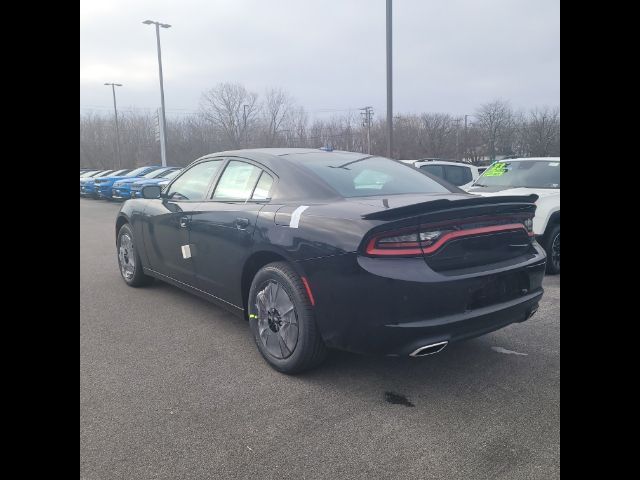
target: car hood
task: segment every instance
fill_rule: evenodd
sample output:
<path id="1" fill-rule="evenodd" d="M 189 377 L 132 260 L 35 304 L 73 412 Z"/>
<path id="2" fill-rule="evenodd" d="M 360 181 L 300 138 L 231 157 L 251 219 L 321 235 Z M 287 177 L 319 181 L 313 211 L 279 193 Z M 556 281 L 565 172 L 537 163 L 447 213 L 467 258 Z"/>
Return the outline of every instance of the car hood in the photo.
<path id="1" fill-rule="evenodd" d="M 94 180 L 100 180 L 115 181 L 123 179 L 131 178 L 133 177 L 117 176 L 108 176 L 104 177 L 99 177 Z"/>
<path id="2" fill-rule="evenodd" d="M 168 182 L 169 180 L 163 178 L 149 179 L 145 179 L 139 179 L 135 180 L 135 183 L 138 184 L 148 185 L 149 184 L 155 184 L 163 182 Z"/>
<path id="3" fill-rule="evenodd" d="M 120 183 L 121 184 L 128 184 L 133 183 L 140 180 L 142 178 L 140 177 L 122 177 L 116 181 Z"/>

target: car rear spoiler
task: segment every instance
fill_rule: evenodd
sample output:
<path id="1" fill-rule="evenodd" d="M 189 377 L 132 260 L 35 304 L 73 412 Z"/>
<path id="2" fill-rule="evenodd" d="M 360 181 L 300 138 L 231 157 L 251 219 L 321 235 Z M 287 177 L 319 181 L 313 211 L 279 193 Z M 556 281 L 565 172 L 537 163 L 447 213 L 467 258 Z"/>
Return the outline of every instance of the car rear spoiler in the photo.
<path id="1" fill-rule="evenodd" d="M 519 196 L 497 196 L 465 198 L 457 200 L 442 199 L 387 209 L 362 215 L 361 219 L 372 220 L 393 220 L 446 210 L 487 205 L 498 205 L 534 204 L 539 196 L 535 194 Z"/>

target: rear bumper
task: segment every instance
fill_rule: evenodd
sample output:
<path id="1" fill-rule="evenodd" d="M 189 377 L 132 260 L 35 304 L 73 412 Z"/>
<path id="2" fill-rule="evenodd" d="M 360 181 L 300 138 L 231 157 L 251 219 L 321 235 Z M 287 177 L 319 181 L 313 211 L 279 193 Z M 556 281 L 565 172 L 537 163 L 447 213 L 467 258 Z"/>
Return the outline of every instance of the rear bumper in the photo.
<path id="1" fill-rule="evenodd" d="M 458 314 L 435 319 L 385 326 L 385 351 L 388 356 L 405 356 L 422 346 L 444 341 L 451 343 L 483 335 L 517 322 L 523 322 L 532 316 L 538 308 L 538 304 L 544 291 L 540 289 L 532 293 L 517 299 L 487 307 Z"/>
<path id="2" fill-rule="evenodd" d="M 387 259 L 362 257 L 354 253 L 299 262 L 300 273 L 306 275 L 315 299 L 315 317 L 325 343 L 331 347 L 357 352 L 396 356 L 408 355 L 421 346 L 444 341 L 455 342 L 487 333 L 513 323 L 525 321 L 536 308 L 543 293 L 542 287 L 546 258 L 541 246 L 534 244 L 534 253 L 492 266 L 490 270 L 471 269 L 451 275 L 440 274 L 428 268 L 422 258 Z"/>

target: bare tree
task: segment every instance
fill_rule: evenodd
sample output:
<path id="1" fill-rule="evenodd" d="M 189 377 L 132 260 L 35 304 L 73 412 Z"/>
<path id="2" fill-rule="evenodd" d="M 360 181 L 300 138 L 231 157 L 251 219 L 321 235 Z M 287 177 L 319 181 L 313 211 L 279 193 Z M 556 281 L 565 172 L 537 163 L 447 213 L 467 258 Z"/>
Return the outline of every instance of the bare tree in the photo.
<path id="1" fill-rule="evenodd" d="M 423 148 L 423 157 L 452 158 L 452 144 L 455 150 L 455 133 L 456 135 L 454 120 L 451 115 L 442 113 L 432 113 L 421 115 L 422 125 L 420 136 L 420 146 Z"/>
<path id="2" fill-rule="evenodd" d="M 559 156 L 559 141 L 560 113 L 559 108 L 553 108 L 545 107 L 541 109 L 535 109 L 531 111 L 529 121 L 530 149 L 531 156 L 549 156 L 552 154 L 556 154 L 554 146 L 558 142 L 557 153 Z"/>
<path id="3" fill-rule="evenodd" d="M 289 116 L 294 105 L 294 102 L 290 95 L 280 88 L 271 88 L 266 91 L 262 107 L 265 123 L 265 133 L 264 146 L 275 146 L 279 136 Z"/>
<path id="4" fill-rule="evenodd" d="M 238 84 L 219 84 L 203 94 L 199 114 L 167 118 L 168 128 L 172 133 L 168 148 L 171 165 L 183 166 L 208 153 L 251 145 L 257 147 L 279 146 L 298 147 L 332 147 L 336 149 L 366 152 L 366 129 L 356 112 L 310 121 L 307 112 L 284 91 L 276 88 L 268 90 L 260 107 L 257 96 Z M 462 150 L 464 161 L 479 165 L 498 155 L 547 156 L 560 154 L 560 109 L 545 107 L 526 112 L 513 112 L 507 101 L 497 100 L 481 106 L 461 139 L 458 120 L 447 113 L 432 113 L 397 115 L 394 124 L 398 158 L 413 159 L 428 157 L 452 158 Z M 160 147 L 155 135 L 154 117 L 151 112 L 122 109 L 120 136 L 123 168 L 159 163 Z M 80 166 L 100 168 L 114 168 L 115 131 L 110 113 L 86 112 L 80 118 Z M 371 154 L 386 155 L 386 119 L 376 119 L 371 126 Z"/>
<path id="5" fill-rule="evenodd" d="M 257 94 L 248 91 L 239 83 L 221 83 L 202 94 L 200 105 L 200 112 L 203 117 L 221 130 L 230 148 L 241 148 L 246 142 L 249 127 L 258 113 Z"/>
<path id="6" fill-rule="evenodd" d="M 502 100 L 494 100 L 494 101 L 481 105 L 479 109 L 475 112 L 476 123 L 479 127 L 486 144 L 490 160 L 495 160 L 499 148 L 509 133 L 512 122 L 512 110 L 508 101 Z"/>

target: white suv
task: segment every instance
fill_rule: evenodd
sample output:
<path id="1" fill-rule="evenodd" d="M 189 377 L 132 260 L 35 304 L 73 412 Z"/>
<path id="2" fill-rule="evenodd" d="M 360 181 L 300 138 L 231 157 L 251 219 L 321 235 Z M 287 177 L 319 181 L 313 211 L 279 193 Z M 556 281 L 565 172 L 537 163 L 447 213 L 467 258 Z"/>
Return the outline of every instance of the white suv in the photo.
<path id="1" fill-rule="evenodd" d="M 478 167 L 468 164 L 460 162 L 445 161 L 438 159 L 422 159 L 418 160 L 401 160 L 404 162 L 440 178 L 460 188 L 470 187 L 473 182 L 479 177 L 480 173 Z"/>
<path id="2" fill-rule="evenodd" d="M 560 157 L 537 157 L 535 158 L 520 158 L 496 161 L 474 182 L 472 186 L 465 189 L 470 193 L 484 196 L 537 194 L 539 198 L 536 202 L 537 206 L 533 224 L 533 229 L 538 241 L 544 248 L 547 253 L 547 273 L 560 273 Z"/>

